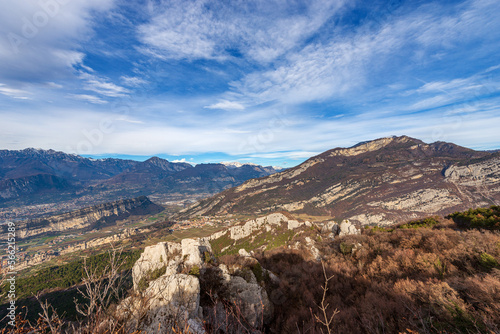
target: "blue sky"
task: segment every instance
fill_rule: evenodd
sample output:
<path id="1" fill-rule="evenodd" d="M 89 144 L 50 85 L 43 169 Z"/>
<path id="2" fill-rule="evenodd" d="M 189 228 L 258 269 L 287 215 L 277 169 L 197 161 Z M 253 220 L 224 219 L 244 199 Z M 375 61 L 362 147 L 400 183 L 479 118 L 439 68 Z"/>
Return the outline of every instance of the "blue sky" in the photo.
<path id="1" fill-rule="evenodd" d="M 313 155 L 332 148 L 350 146 L 358 142 L 391 135 L 409 135 L 428 142 L 447 141 L 475 149 L 500 149 L 500 18 L 500 2 L 491 0 L 453 1 L 342 1 L 162 1 L 80 0 L 5 0 L 0 3 L 0 149 L 48 148 L 95 157 L 115 156 L 142 159 L 155 155 L 170 159 L 194 162 L 245 161 L 269 165 L 293 166 Z"/>

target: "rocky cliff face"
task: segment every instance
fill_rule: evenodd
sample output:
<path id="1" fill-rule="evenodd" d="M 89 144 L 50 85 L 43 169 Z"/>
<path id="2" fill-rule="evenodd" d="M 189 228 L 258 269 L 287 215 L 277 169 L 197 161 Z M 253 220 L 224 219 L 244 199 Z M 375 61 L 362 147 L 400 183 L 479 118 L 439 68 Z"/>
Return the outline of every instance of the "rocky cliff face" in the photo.
<path id="1" fill-rule="evenodd" d="M 449 143 L 438 142 L 427 145 L 418 139 L 404 136 L 385 138 L 359 144 L 353 147 L 333 149 L 310 159 L 297 167 L 263 178 L 250 180 L 239 186 L 196 204 L 181 214 L 187 216 L 233 213 L 259 214 L 282 210 L 315 214 L 326 214 L 362 224 L 389 224 L 435 214 L 444 214 L 463 209 L 500 203 L 500 154 L 496 153 L 475 151 Z"/>
<path id="2" fill-rule="evenodd" d="M 18 223 L 17 230 L 19 234 L 19 238 L 25 238 L 39 235 L 72 230 L 88 230 L 105 225 L 105 224 L 116 220 L 123 219 L 131 215 L 155 214 L 163 210 L 163 208 L 153 203 L 146 196 L 142 196 L 137 198 L 117 201 L 109 203 L 94 206 L 46 218 L 31 219 Z"/>

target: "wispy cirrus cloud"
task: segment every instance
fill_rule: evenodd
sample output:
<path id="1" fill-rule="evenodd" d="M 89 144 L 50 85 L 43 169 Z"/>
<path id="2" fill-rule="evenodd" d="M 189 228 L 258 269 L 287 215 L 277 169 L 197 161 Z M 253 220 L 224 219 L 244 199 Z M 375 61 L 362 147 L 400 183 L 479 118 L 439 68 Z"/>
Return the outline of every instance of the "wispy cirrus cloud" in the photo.
<path id="1" fill-rule="evenodd" d="M 489 33 L 493 29 L 500 29 L 500 22 L 493 13 L 500 10 L 499 2 L 483 0 L 465 2 L 458 8 L 459 14 L 454 10 L 446 13 L 441 5 L 427 4 L 418 10 L 402 16 L 395 15 L 373 28 L 368 29 L 362 26 L 353 32 L 340 33 L 325 41 L 309 44 L 297 52 L 290 54 L 273 69 L 254 72 L 246 75 L 243 79 L 232 83 L 233 90 L 243 96 L 252 97 L 258 103 L 277 100 L 287 103 L 299 103 L 343 97 L 355 90 L 359 92 L 376 83 L 376 78 L 381 75 L 394 76 L 392 68 L 396 63 L 406 71 L 412 67 L 421 66 L 422 59 L 429 59 L 439 47 L 442 54 L 453 53 L 458 44 L 493 38 Z M 449 91 L 455 89 L 466 90 L 461 78 L 445 83 L 436 82 L 421 88 L 422 92 L 440 88 Z M 444 101 L 445 97 L 436 97 L 433 102 Z M 474 89 L 474 82 L 468 82 L 470 89 Z M 426 103 L 422 103 L 422 108 L 426 108 Z M 452 68 L 455 63 L 447 64 Z M 419 50 L 413 53 L 408 50 Z"/>
<path id="2" fill-rule="evenodd" d="M 121 76 L 120 79 L 125 86 L 134 87 L 144 85 L 148 82 L 144 79 L 140 77 L 134 76 L 136 77 L 126 76 Z"/>
<path id="3" fill-rule="evenodd" d="M 220 102 L 210 105 L 204 107 L 204 108 L 209 109 L 213 109 L 232 110 L 244 110 L 245 108 L 242 104 L 234 101 L 221 100 Z"/>
<path id="4" fill-rule="evenodd" d="M 84 82 L 83 88 L 87 90 L 93 91 L 104 96 L 111 97 L 122 97 L 131 92 L 123 87 L 117 85 L 109 81 L 109 79 L 100 77 L 96 75 L 87 73 L 82 71 L 79 76 Z"/>
<path id="5" fill-rule="evenodd" d="M 26 100 L 31 98 L 27 97 L 30 93 L 24 90 L 9 87 L 4 84 L 0 83 L 0 94 L 16 99 Z"/>
<path id="6" fill-rule="evenodd" d="M 89 102 L 95 104 L 104 104 L 108 103 L 108 102 L 100 98 L 93 95 L 83 94 L 70 94 L 69 96 L 72 98 Z"/>
<path id="7" fill-rule="evenodd" d="M 39 0 L 14 1 L 6 0 L 0 6 L 0 86 L 2 146 L 9 148 L 21 148 L 34 145 L 76 152 L 79 143 L 88 139 L 85 135 L 100 130 L 100 123 L 111 119 L 113 131 L 102 135 L 102 141 L 92 147 L 93 153 L 121 153 L 147 155 L 168 153 L 179 156 L 195 155 L 216 150 L 243 159 L 297 159 L 338 146 L 348 146 L 364 140 L 395 134 L 408 134 L 428 141 L 447 140 L 475 148 L 497 147 L 500 140 L 497 129 L 500 83 L 498 57 L 500 50 L 500 2 L 492 0 L 430 1 L 385 3 L 336 0 L 261 1 L 165 0 L 154 1 L 84 0 L 62 1 L 57 14 L 14 52 L 7 36 L 10 31 L 22 36 L 23 18 L 30 20 L 41 9 Z"/>
<path id="8" fill-rule="evenodd" d="M 164 59 L 212 59 L 223 60 L 229 58 L 242 56 L 251 60 L 267 63 L 273 60 L 292 48 L 318 30 L 326 20 L 343 6 L 344 0 L 316 1 L 293 4 L 279 1 L 253 1 L 222 4 L 216 1 L 161 1 L 159 5 L 150 4 L 151 21 L 139 27 L 139 36 L 144 46 L 143 51 Z"/>

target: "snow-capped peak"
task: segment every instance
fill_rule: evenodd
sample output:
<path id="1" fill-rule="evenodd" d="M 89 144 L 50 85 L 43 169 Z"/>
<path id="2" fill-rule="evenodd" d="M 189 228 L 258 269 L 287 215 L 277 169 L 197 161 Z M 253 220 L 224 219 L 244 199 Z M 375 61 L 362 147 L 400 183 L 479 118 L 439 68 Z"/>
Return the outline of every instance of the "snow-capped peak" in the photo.
<path id="1" fill-rule="evenodd" d="M 222 164 L 229 168 L 237 168 L 241 167 L 245 165 L 258 166 L 257 164 L 251 163 L 232 162 L 231 162 L 221 162 L 221 164 Z"/>

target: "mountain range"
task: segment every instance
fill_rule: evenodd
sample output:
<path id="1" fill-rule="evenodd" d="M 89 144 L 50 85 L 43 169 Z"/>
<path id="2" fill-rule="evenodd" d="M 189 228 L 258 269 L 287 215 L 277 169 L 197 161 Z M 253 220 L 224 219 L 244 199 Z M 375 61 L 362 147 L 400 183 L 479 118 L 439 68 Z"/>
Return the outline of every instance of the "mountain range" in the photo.
<path id="1" fill-rule="evenodd" d="M 339 219 L 348 219 L 359 224 L 389 224 L 436 214 L 446 214 L 454 211 L 500 203 L 500 152 L 477 151 L 446 142 L 438 142 L 427 144 L 420 140 L 406 136 L 383 138 L 358 144 L 349 148 L 336 148 L 313 157 L 293 168 L 258 179 L 253 179 L 200 202 L 181 212 L 179 216 L 218 215 L 231 213 L 262 214 L 283 210 L 291 212 L 333 216 Z"/>
<path id="2" fill-rule="evenodd" d="M 56 151 L 29 148 L 22 150 L 0 150 L 0 206 L 34 204 L 48 202 L 57 202 L 86 197 L 99 198 L 98 202 L 111 201 L 120 198 L 128 198 L 146 195 L 161 196 L 175 194 L 185 195 L 202 193 L 213 194 L 240 184 L 249 179 L 268 175 L 276 172 L 276 168 L 247 164 L 200 164 L 193 166 L 187 163 L 178 162 L 174 163 L 154 156 L 144 162 L 111 158 L 103 159 L 94 159 Z"/>

